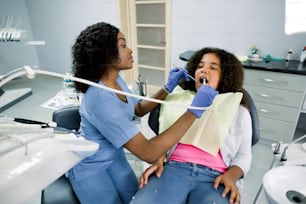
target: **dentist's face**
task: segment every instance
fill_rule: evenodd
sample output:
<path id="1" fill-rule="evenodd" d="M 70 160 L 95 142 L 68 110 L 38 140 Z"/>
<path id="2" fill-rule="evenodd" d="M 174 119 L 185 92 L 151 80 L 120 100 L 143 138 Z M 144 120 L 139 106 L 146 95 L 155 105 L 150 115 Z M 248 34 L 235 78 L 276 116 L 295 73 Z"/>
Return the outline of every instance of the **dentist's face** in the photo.
<path id="1" fill-rule="evenodd" d="M 131 69 L 133 66 L 133 62 L 134 62 L 132 54 L 132 50 L 127 46 L 127 43 L 125 37 L 123 33 L 119 32 L 118 35 L 118 44 L 117 44 L 119 52 L 120 62 L 118 65 L 119 67 L 119 69 Z"/>
<path id="2" fill-rule="evenodd" d="M 213 53 L 208 53 L 203 55 L 201 60 L 198 65 L 195 74 L 196 84 L 195 84 L 197 91 L 204 83 L 205 82 L 207 86 L 208 85 L 216 89 L 217 89 L 220 80 L 221 74 L 221 67 L 220 59 Z"/>

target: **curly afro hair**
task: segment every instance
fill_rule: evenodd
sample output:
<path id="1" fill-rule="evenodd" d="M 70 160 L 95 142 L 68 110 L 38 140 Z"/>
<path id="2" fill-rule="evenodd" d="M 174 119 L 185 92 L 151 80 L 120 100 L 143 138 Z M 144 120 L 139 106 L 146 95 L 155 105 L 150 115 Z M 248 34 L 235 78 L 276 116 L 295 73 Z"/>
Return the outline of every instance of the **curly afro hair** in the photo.
<path id="1" fill-rule="evenodd" d="M 72 69 L 74 76 L 80 78 L 88 80 L 94 82 L 98 82 L 102 76 L 104 76 L 108 71 L 109 67 L 119 60 L 119 53 L 117 45 L 118 40 L 117 37 L 120 30 L 116 27 L 107 23 L 99 22 L 86 28 L 80 33 L 72 47 L 72 52 L 73 64 Z M 75 86 L 76 90 L 85 93 L 90 85 L 83 84 L 75 81 Z"/>
<path id="2" fill-rule="evenodd" d="M 199 50 L 194 53 L 188 61 L 186 67 L 189 75 L 194 76 L 195 72 L 203 56 L 208 53 L 212 53 L 216 55 L 220 59 L 221 65 L 221 77 L 217 89 L 219 93 L 236 92 L 242 92 L 244 93 L 244 89 L 242 88 L 243 84 L 244 74 L 243 70 L 244 70 L 243 66 L 239 60 L 233 54 L 226 51 L 222 49 L 210 47 L 206 47 Z M 183 89 L 187 89 L 192 91 L 196 91 L 194 81 L 190 80 L 191 81 L 186 81 L 182 78 L 180 85 Z M 244 96 L 242 100 L 241 104 L 245 105 L 248 109 L 248 103 L 245 94 L 243 94 Z"/>

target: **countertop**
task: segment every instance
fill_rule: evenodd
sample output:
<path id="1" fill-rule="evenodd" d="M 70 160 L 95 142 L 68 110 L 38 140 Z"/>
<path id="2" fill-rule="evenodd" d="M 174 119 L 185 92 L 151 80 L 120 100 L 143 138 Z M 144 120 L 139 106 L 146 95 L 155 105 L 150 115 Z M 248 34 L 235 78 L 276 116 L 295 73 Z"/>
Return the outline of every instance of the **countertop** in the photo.
<path id="1" fill-rule="evenodd" d="M 288 60 L 290 61 L 282 60 L 272 60 L 268 62 L 267 63 L 264 59 L 261 61 L 254 61 L 248 60 L 244 62 L 242 62 L 243 66 L 247 69 L 261 70 L 265 71 L 269 71 L 283 73 L 287 73 L 301 75 L 306 75 L 306 61 L 303 63 L 297 60 Z M 186 51 L 180 54 L 179 58 L 184 61 L 188 61 L 195 51 L 189 50 Z"/>
<path id="2" fill-rule="evenodd" d="M 303 63 L 297 60 L 288 60 L 290 61 L 282 60 L 273 60 L 269 62 L 265 62 L 264 60 L 260 61 L 252 61 L 248 60 L 242 63 L 245 68 L 248 69 L 260 70 L 267 71 L 277 72 L 294 74 L 301 75 L 306 75 L 306 62 Z"/>

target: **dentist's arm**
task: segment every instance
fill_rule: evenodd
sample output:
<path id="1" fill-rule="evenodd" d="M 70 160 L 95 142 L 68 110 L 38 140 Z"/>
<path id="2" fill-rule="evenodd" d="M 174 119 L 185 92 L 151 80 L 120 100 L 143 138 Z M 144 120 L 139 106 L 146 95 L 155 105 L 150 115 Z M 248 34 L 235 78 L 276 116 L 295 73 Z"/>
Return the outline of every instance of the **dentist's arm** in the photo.
<path id="1" fill-rule="evenodd" d="M 141 132 L 137 134 L 124 145 L 127 149 L 139 158 L 149 163 L 153 163 L 163 155 L 182 138 L 194 121 L 198 118 L 203 114 L 204 110 L 188 109 L 173 125 L 162 133 L 148 140 Z M 217 91 L 212 88 L 208 86 L 202 86 L 197 92 L 192 102 L 191 106 L 206 107 L 210 106 L 214 98 L 218 93 Z"/>

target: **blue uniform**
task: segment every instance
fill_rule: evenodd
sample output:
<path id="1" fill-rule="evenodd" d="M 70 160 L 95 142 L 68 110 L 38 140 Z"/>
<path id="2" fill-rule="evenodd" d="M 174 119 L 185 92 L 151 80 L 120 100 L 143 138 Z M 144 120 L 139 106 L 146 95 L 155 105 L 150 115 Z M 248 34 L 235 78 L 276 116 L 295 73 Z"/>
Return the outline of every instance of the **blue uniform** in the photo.
<path id="1" fill-rule="evenodd" d="M 82 203 L 108 203 L 113 204 L 128 203 L 137 190 L 137 179 L 132 169 L 126 160 L 123 148 L 123 145 L 140 131 L 133 122 L 135 107 L 137 103 L 137 99 L 132 97 L 127 96 L 128 103 L 121 101 L 113 92 L 90 86 L 85 94 L 80 107 L 81 122 L 80 129 L 81 134 L 87 139 L 99 143 L 99 148 L 96 154 L 86 158 L 70 170 L 68 175 L 72 185 L 78 197 Z M 117 81 L 118 83 L 125 92 L 131 92 L 119 74 Z M 103 85 L 103 81 L 98 83 Z"/>

